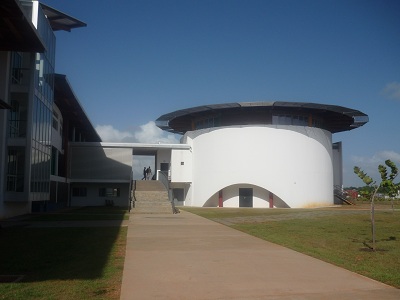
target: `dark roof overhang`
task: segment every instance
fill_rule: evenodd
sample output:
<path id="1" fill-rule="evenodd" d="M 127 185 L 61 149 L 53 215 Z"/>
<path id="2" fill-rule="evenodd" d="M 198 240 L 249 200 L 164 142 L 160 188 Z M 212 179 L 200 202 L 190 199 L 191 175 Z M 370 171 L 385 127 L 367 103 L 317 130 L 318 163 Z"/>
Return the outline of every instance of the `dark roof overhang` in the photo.
<path id="1" fill-rule="evenodd" d="M 60 110 L 63 116 L 64 120 L 68 120 L 69 124 L 76 128 L 81 132 L 84 133 L 85 139 L 88 142 L 100 142 L 102 141 L 100 137 L 90 121 L 87 115 L 83 109 L 71 87 L 65 75 L 59 74 L 55 74 L 55 82 L 54 101 L 57 106 Z"/>
<path id="2" fill-rule="evenodd" d="M 0 51 L 10 51 L 33 52 L 38 52 L 43 53 L 46 49 L 45 45 L 38 34 L 36 29 L 32 23 L 28 16 L 26 16 L 18 0 L 0 0 Z"/>
<path id="3" fill-rule="evenodd" d="M 316 115 L 324 120 L 324 128 L 333 133 L 350 130 L 362 126 L 368 122 L 368 115 L 357 110 L 352 109 L 340 106 L 313 103 L 293 102 L 284 102 L 275 101 L 271 102 L 242 102 L 199 106 L 176 111 L 160 116 L 156 121 L 156 125 L 162 129 L 174 133 L 183 134 L 187 131 L 192 130 L 192 122 L 196 119 L 203 118 L 217 114 L 223 114 L 229 112 L 234 112 L 246 114 L 251 117 L 252 112 L 263 110 L 266 111 L 273 111 L 308 114 Z M 245 125 L 245 119 L 242 125 Z"/>
<path id="4" fill-rule="evenodd" d="M 62 12 L 55 9 L 42 3 L 41 4 L 40 4 L 43 10 L 53 30 L 53 31 L 57 31 L 62 30 L 70 32 L 72 29 L 81 27 L 85 27 L 88 25 L 87 24 Z"/>

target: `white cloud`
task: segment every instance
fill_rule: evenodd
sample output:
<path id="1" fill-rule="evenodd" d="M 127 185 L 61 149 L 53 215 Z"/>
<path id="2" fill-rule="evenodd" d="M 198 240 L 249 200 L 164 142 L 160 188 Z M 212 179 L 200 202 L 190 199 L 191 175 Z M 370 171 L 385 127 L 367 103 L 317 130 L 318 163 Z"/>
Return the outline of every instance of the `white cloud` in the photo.
<path id="1" fill-rule="evenodd" d="M 380 182 L 380 174 L 378 170 L 378 167 L 380 164 L 385 165 L 385 161 L 389 159 L 389 160 L 393 161 L 400 169 L 400 153 L 390 150 L 385 150 L 378 152 L 373 155 L 369 157 L 357 156 L 351 156 L 351 163 L 355 166 L 359 167 L 366 173 L 371 177 L 378 182 Z M 362 181 L 353 173 L 353 167 L 351 167 L 351 174 L 345 174 L 344 173 L 345 177 L 349 177 L 349 182 L 344 185 L 362 186 L 364 185 Z"/>
<path id="2" fill-rule="evenodd" d="M 95 129 L 101 138 L 104 142 L 120 142 L 127 139 L 133 138 L 133 134 L 127 131 L 120 131 L 116 129 L 111 125 L 97 125 Z"/>
<path id="3" fill-rule="evenodd" d="M 178 138 L 173 134 L 167 133 L 157 127 L 153 121 L 151 121 L 146 124 L 139 126 L 139 128 L 133 129 L 130 131 L 121 131 L 115 128 L 111 125 L 97 125 L 96 130 L 101 138 L 105 142 L 122 142 L 153 143 L 157 143 L 168 144 L 179 143 Z"/>
<path id="4" fill-rule="evenodd" d="M 400 153 L 390 150 L 384 150 L 377 153 L 370 157 L 354 156 L 352 156 L 352 161 L 357 164 L 357 163 L 370 166 L 374 166 L 376 167 L 380 164 L 384 164 L 384 161 L 388 159 L 392 160 L 393 162 L 398 163 L 400 162 Z"/>
<path id="5" fill-rule="evenodd" d="M 168 134 L 164 132 L 164 131 L 157 127 L 153 121 L 151 121 L 146 124 L 140 126 L 140 130 L 136 131 L 134 134 L 136 140 L 141 143 L 168 143 L 166 144 L 175 143 L 179 143 L 178 139 L 172 134 Z"/>
<path id="6" fill-rule="evenodd" d="M 391 82 L 386 85 L 382 91 L 382 93 L 388 97 L 388 98 L 396 100 L 400 100 L 400 83 L 398 82 Z"/>

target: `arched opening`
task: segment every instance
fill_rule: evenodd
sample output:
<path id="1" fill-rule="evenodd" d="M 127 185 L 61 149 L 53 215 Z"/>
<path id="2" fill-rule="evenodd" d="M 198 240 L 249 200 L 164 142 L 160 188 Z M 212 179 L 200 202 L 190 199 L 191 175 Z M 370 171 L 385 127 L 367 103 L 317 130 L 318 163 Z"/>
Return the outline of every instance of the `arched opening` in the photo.
<path id="1" fill-rule="evenodd" d="M 259 186 L 248 184 L 236 184 L 230 186 L 224 187 L 222 190 L 215 193 L 204 203 L 203 207 L 216 207 L 221 206 L 221 196 L 222 198 L 222 207 L 243 207 L 266 208 L 289 208 L 289 205 L 278 196 L 263 188 Z"/>

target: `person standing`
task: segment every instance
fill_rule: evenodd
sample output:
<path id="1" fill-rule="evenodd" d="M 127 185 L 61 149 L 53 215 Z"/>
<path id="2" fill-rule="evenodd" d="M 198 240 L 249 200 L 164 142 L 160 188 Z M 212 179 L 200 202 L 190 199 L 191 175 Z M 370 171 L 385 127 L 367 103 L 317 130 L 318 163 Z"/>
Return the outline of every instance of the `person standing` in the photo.
<path id="1" fill-rule="evenodd" d="M 152 172 L 151 167 L 150 169 L 150 165 L 147 169 L 147 180 L 151 180 Z"/>
<path id="2" fill-rule="evenodd" d="M 143 176 L 142 180 L 146 180 L 147 175 L 147 171 L 146 167 L 144 167 L 143 172 Z"/>

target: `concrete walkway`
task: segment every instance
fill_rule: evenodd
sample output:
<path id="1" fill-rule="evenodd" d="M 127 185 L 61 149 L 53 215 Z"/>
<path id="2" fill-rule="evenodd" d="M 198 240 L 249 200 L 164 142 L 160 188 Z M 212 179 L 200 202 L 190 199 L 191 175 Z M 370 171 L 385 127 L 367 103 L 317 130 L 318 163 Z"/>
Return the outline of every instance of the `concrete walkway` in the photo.
<path id="1" fill-rule="evenodd" d="M 322 299 L 326 300 L 333 299 L 349 300 L 360 299 L 366 300 L 371 299 L 400 299 L 400 290 L 291 250 L 265 241 L 187 212 L 182 212 L 177 215 L 166 215 L 132 214 L 129 221 L 126 253 L 121 294 L 121 299 L 284 299 Z"/>

